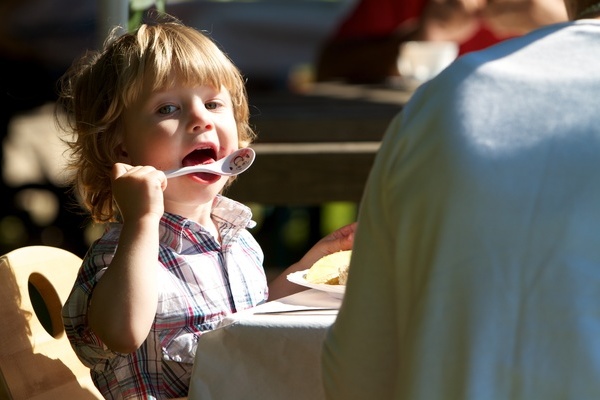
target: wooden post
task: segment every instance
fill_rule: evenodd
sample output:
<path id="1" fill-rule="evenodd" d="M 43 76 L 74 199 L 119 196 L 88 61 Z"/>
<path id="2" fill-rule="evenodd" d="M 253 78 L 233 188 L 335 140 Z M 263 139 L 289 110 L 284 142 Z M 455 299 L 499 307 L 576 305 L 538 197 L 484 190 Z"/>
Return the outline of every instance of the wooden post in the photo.
<path id="1" fill-rule="evenodd" d="M 127 30 L 128 26 L 129 10 L 129 0 L 97 0 L 98 17 L 97 26 L 97 44 L 100 49 L 103 43 L 111 29 L 116 26 L 120 26 Z"/>

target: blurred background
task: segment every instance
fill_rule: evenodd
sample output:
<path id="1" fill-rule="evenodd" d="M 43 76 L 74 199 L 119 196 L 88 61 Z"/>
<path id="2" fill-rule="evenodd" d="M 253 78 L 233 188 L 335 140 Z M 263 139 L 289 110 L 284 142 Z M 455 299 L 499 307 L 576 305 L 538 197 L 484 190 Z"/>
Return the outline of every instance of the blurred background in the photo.
<path id="1" fill-rule="evenodd" d="M 2 204 L 0 218 L 0 254 L 25 245 L 40 244 L 61 247 L 83 257 L 88 246 L 99 234 L 101 227 L 92 226 L 65 185 L 63 145 L 53 119 L 53 103 L 56 97 L 56 81 L 76 57 L 89 49 L 98 49 L 111 25 L 122 24 L 121 10 L 129 11 L 131 4 L 126 1 L 90 0 L 3 0 L 0 4 L 0 67 L 3 72 L 1 82 L 0 130 L 2 134 Z M 233 60 L 247 78 L 251 104 L 253 90 L 288 90 L 299 81 L 310 81 L 319 47 L 353 5 L 356 0 L 174 0 L 166 1 L 165 10 L 189 25 L 207 32 Z M 281 268 L 298 259 L 315 240 L 355 218 L 356 203 L 332 203 L 314 207 L 276 207 L 265 204 L 250 204 L 259 226 L 252 231 L 264 248 L 266 267 Z M 154 7 L 154 1 L 137 1 L 137 7 Z"/>

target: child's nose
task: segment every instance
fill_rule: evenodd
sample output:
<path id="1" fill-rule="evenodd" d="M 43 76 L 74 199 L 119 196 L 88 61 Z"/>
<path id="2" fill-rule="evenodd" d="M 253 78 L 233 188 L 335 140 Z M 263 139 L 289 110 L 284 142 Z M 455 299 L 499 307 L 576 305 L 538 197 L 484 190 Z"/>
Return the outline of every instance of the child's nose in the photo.
<path id="1" fill-rule="evenodd" d="M 191 131 L 196 133 L 199 131 L 211 130 L 213 127 L 212 117 L 212 113 L 208 110 L 202 102 L 195 102 L 190 113 L 190 117 Z"/>

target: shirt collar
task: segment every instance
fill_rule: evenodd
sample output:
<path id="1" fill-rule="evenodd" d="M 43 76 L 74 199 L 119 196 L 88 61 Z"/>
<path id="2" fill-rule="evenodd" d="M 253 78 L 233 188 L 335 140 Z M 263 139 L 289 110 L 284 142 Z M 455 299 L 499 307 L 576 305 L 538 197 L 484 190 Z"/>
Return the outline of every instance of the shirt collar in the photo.
<path id="1" fill-rule="evenodd" d="M 218 195 L 213 202 L 211 214 L 217 225 L 223 244 L 234 238 L 241 229 L 252 228 L 257 225 L 252 219 L 252 213 L 250 208 L 238 202 L 221 195 Z M 176 214 L 164 213 L 161 219 L 159 227 L 160 237 L 160 243 L 169 246 L 177 252 L 181 252 L 184 247 L 184 240 L 189 240 L 190 231 L 195 232 L 207 232 L 201 225 L 196 222 Z"/>

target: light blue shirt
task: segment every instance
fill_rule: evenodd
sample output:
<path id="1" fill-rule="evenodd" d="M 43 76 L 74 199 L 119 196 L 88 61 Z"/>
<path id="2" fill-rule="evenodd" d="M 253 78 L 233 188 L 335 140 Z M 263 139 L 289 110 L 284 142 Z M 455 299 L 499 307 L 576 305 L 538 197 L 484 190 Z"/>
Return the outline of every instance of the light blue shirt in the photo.
<path id="1" fill-rule="evenodd" d="M 344 303 L 325 343 L 323 358 L 324 385 L 329 399 L 502 400 L 600 399 L 600 21 L 584 20 L 543 28 L 530 34 L 460 58 L 434 80 L 421 87 L 389 128 L 373 168 L 362 203 Z"/>

